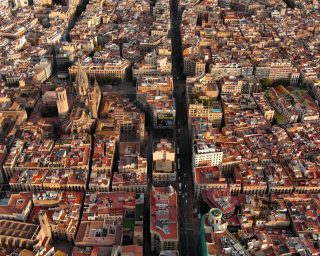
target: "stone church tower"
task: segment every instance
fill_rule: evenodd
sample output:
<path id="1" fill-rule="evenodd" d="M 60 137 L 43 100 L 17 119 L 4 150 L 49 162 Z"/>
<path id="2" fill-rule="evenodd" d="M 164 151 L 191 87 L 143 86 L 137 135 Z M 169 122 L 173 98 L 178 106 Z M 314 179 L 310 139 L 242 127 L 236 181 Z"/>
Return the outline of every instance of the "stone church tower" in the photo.
<path id="1" fill-rule="evenodd" d="M 59 117 L 62 118 L 66 117 L 68 115 L 69 107 L 68 102 L 66 89 L 62 87 L 58 87 L 55 91 L 56 91 L 57 97 L 57 102 L 56 100 L 58 112 L 59 113 Z"/>
<path id="2" fill-rule="evenodd" d="M 91 89 L 88 90 L 88 102 L 87 102 L 90 113 L 92 118 L 97 118 L 101 99 L 101 93 L 100 88 L 96 80 L 95 79 L 94 86 L 89 88 Z"/>
<path id="3" fill-rule="evenodd" d="M 76 76 L 74 85 L 78 95 L 81 97 L 84 96 L 86 96 L 89 88 L 89 81 L 87 75 L 80 64 L 79 63 L 79 67 L 77 76 Z"/>

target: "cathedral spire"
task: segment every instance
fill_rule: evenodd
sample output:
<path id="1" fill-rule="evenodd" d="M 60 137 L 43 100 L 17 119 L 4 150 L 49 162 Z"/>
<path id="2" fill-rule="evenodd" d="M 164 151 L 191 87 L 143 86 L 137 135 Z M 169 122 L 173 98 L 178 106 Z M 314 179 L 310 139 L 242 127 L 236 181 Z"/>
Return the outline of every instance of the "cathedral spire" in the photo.
<path id="1" fill-rule="evenodd" d="M 99 85 L 97 81 L 96 76 L 94 78 L 94 87 L 98 87 L 99 89 Z"/>
<path id="2" fill-rule="evenodd" d="M 86 73 L 81 64 L 79 60 L 78 61 L 78 71 L 77 75 L 75 79 L 75 84 L 76 90 L 79 96 L 84 96 L 86 95 L 89 88 L 89 81 Z"/>

